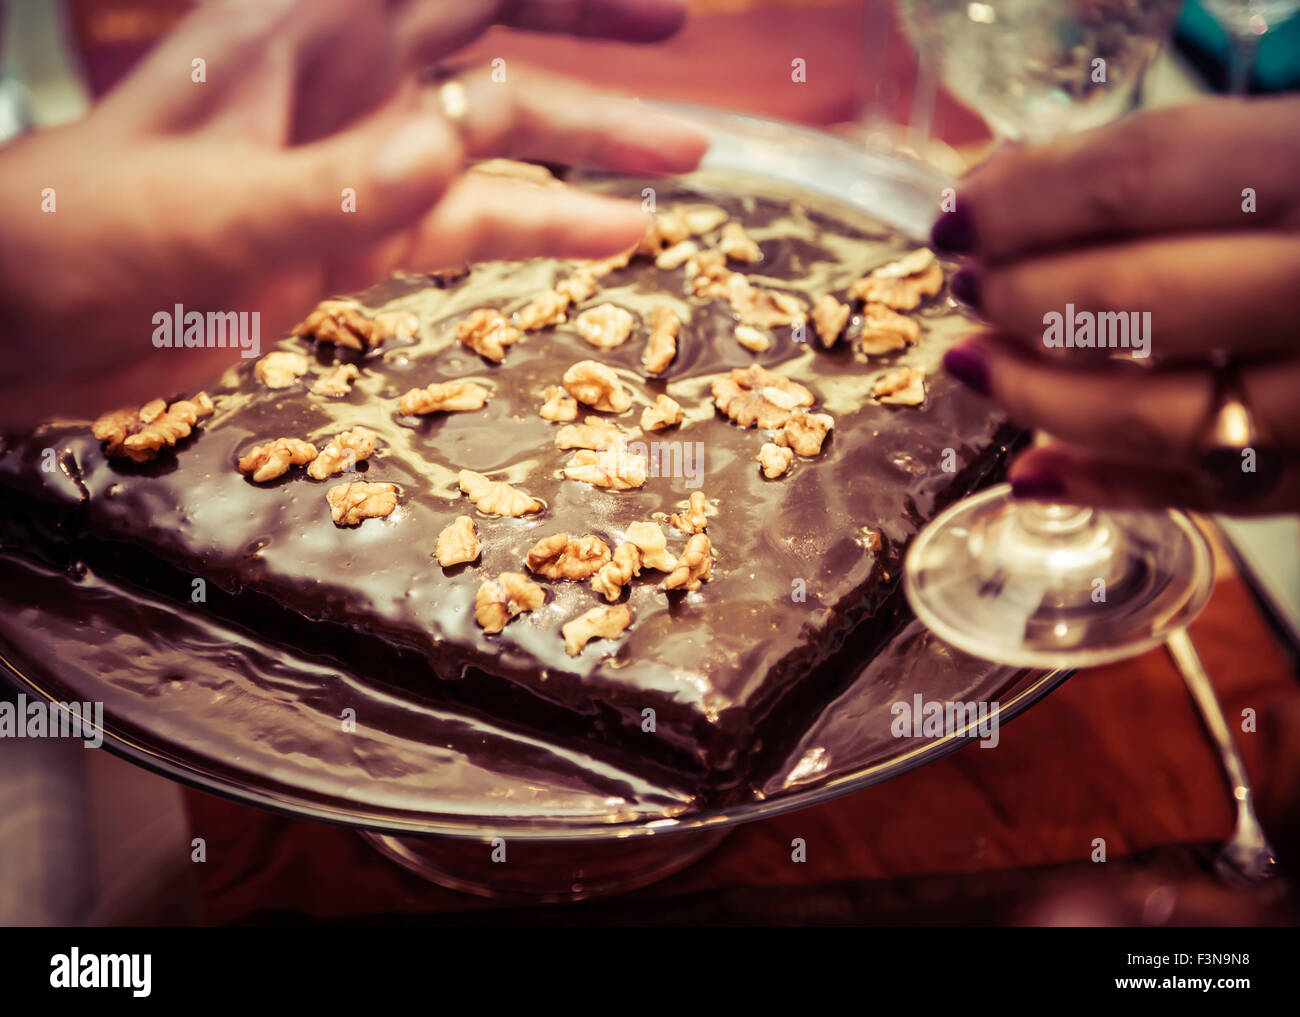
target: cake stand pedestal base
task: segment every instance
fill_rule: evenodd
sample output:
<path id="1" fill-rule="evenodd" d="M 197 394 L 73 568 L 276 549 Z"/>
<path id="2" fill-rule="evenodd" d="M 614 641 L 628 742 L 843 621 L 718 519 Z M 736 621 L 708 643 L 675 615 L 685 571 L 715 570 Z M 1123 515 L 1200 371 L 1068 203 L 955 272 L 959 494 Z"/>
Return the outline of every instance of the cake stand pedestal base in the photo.
<path id="1" fill-rule="evenodd" d="M 726 837 L 730 829 L 710 829 L 702 831 L 604 840 L 475 839 L 403 837 L 365 831 L 360 835 L 383 855 L 426 880 L 457 891 L 523 903 L 565 902 L 615 894 L 643 887 L 677 873 L 715 849 Z"/>

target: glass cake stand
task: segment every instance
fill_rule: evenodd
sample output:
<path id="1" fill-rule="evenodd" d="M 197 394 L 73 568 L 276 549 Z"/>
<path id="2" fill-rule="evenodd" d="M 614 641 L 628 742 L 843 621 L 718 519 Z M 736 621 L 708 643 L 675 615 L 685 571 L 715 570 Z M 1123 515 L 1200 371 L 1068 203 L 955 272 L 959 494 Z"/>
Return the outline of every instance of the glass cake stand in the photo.
<path id="1" fill-rule="evenodd" d="M 79 582 L 0 554 L 0 665 L 23 694 L 56 702 L 103 701 L 106 747 L 137 764 L 194 787 L 278 812 L 356 827 L 385 855 L 429 879 L 464 891 L 532 901 L 573 899 L 643 886 L 686 866 L 716 846 L 735 825 L 815 805 L 902 774 L 969 743 L 976 732 L 966 727 L 941 737 L 894 737 L 890 704 L 921 692 L 930 700 L 990 703 L 987 721 L 1006 722 L 1063 682 L 1070 672 L 1001 666 L 964 655 L 911 621 L 872 660 L 859 663 L 837 686 L 840 691 L 779 744 L 738 801 L 716 806 L 581 753 L 450 713 L 438 705 L 254 641 L 247 633 L 89 574 Z M 916 239 L 925 235 L 946 179 L 930 169 L 797 126 L 710 110 L 673 106 L 710 127 L 716 139 L 705 169 L 740 172 L 857 210 Z M 345 705 L 366 719 L 351 738 L 336 737 Z M 494 861 L 504 847 L 507 865 Z M 943 350 L 932 350 L 935 370 Z"/>

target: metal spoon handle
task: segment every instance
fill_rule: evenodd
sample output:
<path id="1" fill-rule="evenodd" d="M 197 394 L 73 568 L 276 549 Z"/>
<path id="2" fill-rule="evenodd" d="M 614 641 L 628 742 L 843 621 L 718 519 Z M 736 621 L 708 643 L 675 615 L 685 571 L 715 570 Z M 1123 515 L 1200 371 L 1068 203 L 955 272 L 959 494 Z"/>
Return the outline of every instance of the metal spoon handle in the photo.
<path id="1" fill-rule="evenodd" d="M 1275 855 L 1253 809 L 1254 792 L 1243 760 L 1208 674 L 1186 629 L 1175 630 L 1168 638 L 1166 645 L 1198 709 L 1205 727 L 1218 752 L 1221 764 L 1231 784 L 1237 814 L 1234 834 L 1225 847 L 1217 865 L 1221 874 L 1253 883 L 1271 877 L 1275 871 Z"/>

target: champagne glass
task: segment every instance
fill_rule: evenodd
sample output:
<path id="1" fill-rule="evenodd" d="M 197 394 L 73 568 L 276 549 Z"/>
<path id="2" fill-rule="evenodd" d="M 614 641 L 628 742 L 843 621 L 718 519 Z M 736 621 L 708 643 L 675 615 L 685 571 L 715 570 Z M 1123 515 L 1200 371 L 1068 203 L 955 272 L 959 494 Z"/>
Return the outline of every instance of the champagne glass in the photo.
<path id="1" fill-rule="evenodd" d="M 914 540 L 904 567 L 905 592 L 919 619 L 946 641 L 973 655 L 1013 665 L 1035 667 L 1085 666 L 1126 658 L 1160 644 L 1191 621 L 1208 599 L 1213 575 L 1208 545 L 1184 513 L 1101 510 L 1071 505 L 1016 501 L 1005 483 L 957 503 L 935 518 Z M 914 42 L 930 54 L 944 83 L 1011 141 L 1035 141 L 1101 124 L 1132 107 L 1143 75 L 1173 23 L 1179 4 L 1170 0 L 902 0 L 904 22 Z"/>
<path id="2" fill-rule="evenodd" d="M 1248 95 L 1260 39 L 1274 26 L 1300 12 L 1300 0 L 1201 0 L 1202 6 L 1219 21 L 1229 36 L 1230 47 L 1229 62 L 1229 93 L 1240 96 Z"/>

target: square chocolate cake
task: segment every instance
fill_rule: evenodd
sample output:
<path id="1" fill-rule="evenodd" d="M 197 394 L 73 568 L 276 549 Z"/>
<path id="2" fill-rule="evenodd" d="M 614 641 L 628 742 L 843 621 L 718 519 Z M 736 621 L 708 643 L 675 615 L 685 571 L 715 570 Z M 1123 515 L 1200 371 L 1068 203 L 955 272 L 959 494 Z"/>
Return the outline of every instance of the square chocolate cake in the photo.
<path id="1" fill-rule="evenodd" d="M 56 422 L 5 441 L 0 459 L 4 546 L 72 566 L 76 563 L 237 623 L 255 637 L 536 735 L 656 768 L 709 797 L 734 793 L 768 747 L 797 729 L 799 718 L 887 640 L 905 613 L 897 578 L 908 541 L 939 508 L 970 490 L 1000 464 L 1010 429 L 938 369 L 940 355 L 968 323 L 945 295 L 943 267 L 931 255 L 848 209 L 746 178 L 701 175 L 686 182 L 603 180 L 596 187 L 632 196 L 656 189 L 655 224 L 636 250 L 593 264 L 546 260 L 476 265 L 459 274 L 395 278 L 356 299 L 326 301 L 272 351 L 236 366 L 202 393 L 177 393 L 88 422 Z"/>

